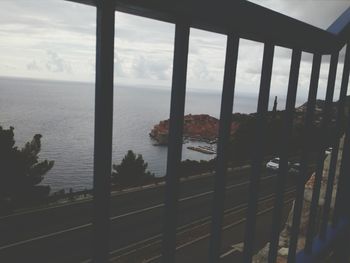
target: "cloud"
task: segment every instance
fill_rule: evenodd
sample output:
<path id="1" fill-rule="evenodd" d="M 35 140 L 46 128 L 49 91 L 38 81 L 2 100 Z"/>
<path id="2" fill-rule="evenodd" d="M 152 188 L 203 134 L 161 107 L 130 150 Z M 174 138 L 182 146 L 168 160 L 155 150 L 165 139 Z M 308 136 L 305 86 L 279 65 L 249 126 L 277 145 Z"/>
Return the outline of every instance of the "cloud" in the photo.
<path id="1" fill-rule="evenodd" d="M 1 0 L 0 5 L 0 61 L 6 61 L 6 74 L 30 77 L 41 77 L 59 79 L 94 81 L 96 17 L 96 8 L 59 0 L 34 1 L 20 0 Z M 117 12 L 116 17 L 115 44 L 115 72 L 116 78 L 123 78 L 130 82 L 134 82 L 138 79 L 170 83 L 172 70 L 175 25 Z M 214 83 L 215 88 L 222 85 L 226 45 L 226 36 L 195 29 L 191 29 L 189 50 L 188 79 L 192 87 L 200 86 L 206 82 Z M 325 29 L 350 5 L 348 0 L 327 1 L 305 0 L 288 1 L 274 0 L 251 0 L 254 2 Z M 245 40 L 240 40 L 239 57 L 237 75 L 237 89 L 252 92 L 257 92 L 260 80 L 263 49 L 263 44 Z M 286 84 L 289 74 L 291 50 L 276 48 L 274 63 L 273 84 L 278 88 Z M 301 70 L 299 83 L 304 87 L 308 87 L 312 55 L 303 53 L 303 62 Z M 327 79 L 327 70 L 323 70 L 321 76 L 323 82 Z M 339 58 L 342 64 L 344 51 Z M 195 82 L 201 83 L 196 86 Z M 2 63 L 1 68 L 5 67 Z"/>
<path id="2" fill-rule="evenodd" d="M 57 30 L 67 31 L 72 33 L 87 34 L 94 34 L 95 26 L 95 15 L 94 8 L 85 5 L 81 5 L 66 1 L 55 0 L 35 1 L 19 0 L 21 1 L 2 0 L 0 3 L 1 8 L 0 11 L 0 23 L 3 27 L 7 27 L 11 26 L 14 29 L 20 31 L 25 30 L 32 34 L 39 34 L 46 31 L 47 28 L 53 28 Z"/>
<path id="3" fill-rule="evenodd" d="M 132 65 L 130 77 L 134 77 L 142 79 L 163 80 L 167 80 L 171 78 L 171 74 L 170 67 L 171 69 L 171 64 L 161 60 L 155 59 L 149 58 L 151 59 L 147 59 L 143 56 L 141 55 L 134 58 Z"/>
<path id="4" fill-rule="evenodd" d="M 13 65 L 5 64 L 4 64 L 0 64 L 0 68 L 4 70 L 15 70 L 18 68 L 14 66 Z"/>
<path id="5" fill-rule="evenodd" d="M 190 80 L 205 81 L 214 81 L 216 80 L 214 76 L 213 77 L 210 71 L 209 71 L 205 61 L 201 59 L 194 59 L 196 60 L 192 60 L 188 67 L 188 77 Z"/>
<path id="6" fill-rule="evenodd" d="M 32 60 L 31 62 L 27 64 L 27 69 L 31 71 L 40 71 L 40 68 L 37 63 L 36 60 Z"/>
<path id="7" fill-rule="evenodd" d="M 46 66 L 46 69 L 52 72 L 63 72 L 72 73 L 72 69 L 70 63 L 61 58 L 57 53 L 51 50 L 48 50 L 47 53 L 47 57 L 48 59 L 45 66 Z"/>

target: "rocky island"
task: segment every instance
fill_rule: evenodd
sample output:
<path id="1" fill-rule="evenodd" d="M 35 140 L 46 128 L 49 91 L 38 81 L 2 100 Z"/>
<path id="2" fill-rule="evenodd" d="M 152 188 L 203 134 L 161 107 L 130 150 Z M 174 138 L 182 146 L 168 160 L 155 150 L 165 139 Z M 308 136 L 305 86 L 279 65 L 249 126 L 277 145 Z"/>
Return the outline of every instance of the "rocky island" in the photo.
<path id="1" fill-rule="evenodd" d="M 197 141 L 202 141 L 210 143 L 216 142 L 218 136 L 219 120 L 216 118 L 206 114 L 201 114 L 195 115 L 189 114 L 184 116 L 184 126 L 183 135 L 185 139 Z M 158 122 L 160 124 L 155 125 L 149 134 L 151 138 L 157 141 L 157 143 L 161 145 L 165 145 L 168 143 L 169 119 Z M 238 129 L 239 125 L 237 122 L 232 122 L 231 127 L 231 135 Z"/>

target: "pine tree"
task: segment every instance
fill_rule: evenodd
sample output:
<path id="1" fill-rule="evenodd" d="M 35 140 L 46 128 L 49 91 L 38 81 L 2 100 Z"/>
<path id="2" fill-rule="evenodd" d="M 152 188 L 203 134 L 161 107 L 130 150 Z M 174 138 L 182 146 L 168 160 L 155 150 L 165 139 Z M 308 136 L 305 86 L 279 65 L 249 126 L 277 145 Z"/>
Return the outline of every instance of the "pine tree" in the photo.
<path id="1" fill-rule="evenodd" d="M 276 113 L 277 109 L 277 96 L 275 96 L 275 98 L 273 108 L 273 113 Z"/>
<path id="2" fill-rule="evenodd" d="M 36 133 L 31 142 L 27 142 L 22 149 L 15 148 L 14 132 L 14 128 L 4 129 L 0 126 L 0 199 L 9 199 L 12 201 L 28 201 L 43 195 L 48 195 L 50 190 L 49 186 L 37 186 L 43 179 L 45 174 L 53 167 L 55 161 L 47 161 L 49 160 L 39 161 L 38 155 L 41 149 L 41 139 L 42 135 Z"/>
<path id="3" fill-rule="evenodd" d="M 153 182 L 154 178 L 154 174 L 150 173 L 147 169 L 148 165 L 143 159 L 141 154 L 136 155 L 133 151 L 129 150 L 119 165 L 113 165 L 112 179 L 115 184 L 121 187 L 129 187 L 143 185 Z"/>

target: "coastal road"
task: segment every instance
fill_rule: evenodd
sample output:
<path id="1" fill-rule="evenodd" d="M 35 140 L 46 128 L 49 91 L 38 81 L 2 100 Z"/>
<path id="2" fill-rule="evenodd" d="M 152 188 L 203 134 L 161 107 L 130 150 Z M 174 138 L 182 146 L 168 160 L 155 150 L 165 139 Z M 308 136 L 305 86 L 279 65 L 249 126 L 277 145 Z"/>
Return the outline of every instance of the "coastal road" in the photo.
<path id="1" fill-rule="evenodd" d="M 34 211 L 20 213 L 0 218 L 0 262 L 81 262 L 90 258 L 91 250 L 91 215 L 92 205 L 91 200 L 87 200 Z M 144 189 L 113 193 L 111 201 L 111 251 L 119 251 L 135 243 L 160 234 L 162 230 L 162 225 L 164 185 L 150 186 Z M 182 181 L 181 186 L 178 219 L 178 225 L 183 226 L 209 216 L 211 209 L 213 178 L 210 174 Z M 247 203 L 248 197 L 250 167 L 242 167 L 228 173 L 227 182 L 225 209 L 234 208 Z M 268 174 L 263 174 L 261 184 L 260 196 L 263 197 L 271 194 L 275 189 L 275 176 Z M 291 177 L 288 184 L 293 185 Z"/>
<path id="2" fill-rule="evenodd" d="M 245 217 L 247 207 L 239 207 L 236 209 L 230 209 L 225 211 L 222 235 L 222 241 L 220 262 L 242 262 L 242 257 L 246 218 Z M 207 223 L 203 223 L 198 226 L 195 226 L 191 229 L 178 231 L 177 237 L 176 258 L 176 262 L 187 263 L 197 262 L 208 263 L 208 257 L 210 241 L 210 219 Z M 272 196 L 268 197 L 260 198 L 258 208 L 255 241 L 255 253 L 259 251 L 269 240 L 271 232 L 271 224 L 274 198 Z M 122 255 L 112 258 L 112 263 L 121 263 L 128 262 L 126 259 L 132 255 L 136 260 L 133 262 L 154 263 L 161 263 L 161 255 L 158 250 L 153 249 L 148 246 L 139 252 L 137 251 L 129 253 L 128 257 Z M 284 222 L 291 208 L 294 198 L 295 190 L 285 192 L 285 204 L 283 218 Z"/>

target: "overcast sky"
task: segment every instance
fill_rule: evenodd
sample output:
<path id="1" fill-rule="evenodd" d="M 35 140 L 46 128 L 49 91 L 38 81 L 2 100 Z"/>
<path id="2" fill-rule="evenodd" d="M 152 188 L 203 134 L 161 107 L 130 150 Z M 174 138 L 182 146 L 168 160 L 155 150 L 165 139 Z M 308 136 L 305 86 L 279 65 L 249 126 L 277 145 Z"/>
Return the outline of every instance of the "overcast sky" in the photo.
<path id="1" fill-rule="evenodd" d="M 76 4 L 60 0 L 0 0 L 0 75 L 61 80 L 93 82 L 95 77 L 95 26 L 96 10 L 92 7 Z M 140 84 L 170 86 L 172 69 L 174 30 L 174 25 L 124 14 L 116 13 L 116 36 L 115 75 L 116 83 L 133 85 Z M 222 85 L 225 46 L 226 42 L 226 36 L 191 29 L 188 74 L 188 86 L 192 89 L 204 89 L 220 90 Z M 334 0 L 254 0 L 254 2 L 319 27 L 325 29 L 345 10 L 350 6 L 350 1 Z M 239 63 L 237 77 L 237 89 L 246 92 L 255 92 L 259 84 L 263 45 L 244 40 L 240 44 Z M 290 50 L 277 48 L 274 63 L 272 86 L 272 94 L 285 93 L 290 61 Z M 310 67 L 310 56 L 304 55 L 301 68 L 300 85 L 306 89 L 309 83 Z M 329 58 L 325 57 L 322 66 L 320 87 L 324 89 L 328 72 Z M 343 67 L 340 62 L 339 75 Z"/>

